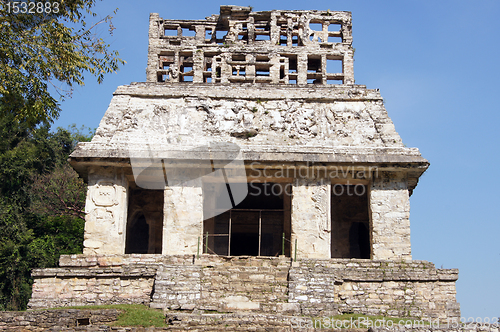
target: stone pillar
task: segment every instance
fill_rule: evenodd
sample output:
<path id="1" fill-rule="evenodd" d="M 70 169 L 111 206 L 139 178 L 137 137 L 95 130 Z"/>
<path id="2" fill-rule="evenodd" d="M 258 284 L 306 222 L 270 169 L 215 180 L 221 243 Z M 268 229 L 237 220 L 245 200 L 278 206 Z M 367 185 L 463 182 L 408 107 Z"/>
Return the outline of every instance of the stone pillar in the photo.
<path id="1" fill-rule="evenodd" d="M 128 184 L 123 172 L 115 168 L 96 167 L 89 170 L 88 183 L 88 187 L 85 210 L 86 214 L 84 245 L 83 253 L 87 255 L 106 254 L 123 254 L 125 250 L 125 236 L 128 202 Z"/>
<path id="2" fill-rule="evenodd" d="M 202 186 L 201 177 L 178 185 L 168 186 L 165 190 L 165 194 L 163 234 L 163 254 L 172 255 L 197 254 L 198 238 L 202 236 L 203 226 L 203 205 Z"/>
<path id="3" fill-rule="evenodd" d="M 370 193 L 370 203 L 372 226 L 372 251 L 374 260 L 411 260 L 410 226 L 409 217 L 409 194 L 406 180 L 402 177 L 396 177 L 385 174 L 380 178 L 374 179 Z"/>
<path id="4" fill-rule="evenodd" d="M 302 53 L 297 55 L 297 84 L 302 85 L 307 84 L 307 72 L 308 58 L 307 53 Z"/>
<path id="5" fill-rule="evenodd" d="M 193 54 L 193 69 L 194 73 L 193 78 L 193 83 L 202 83 L 203 81 L 204 60 L 204 53 L 200 50 L 196 50 Z"/>
<path id="6" fill-rule="evenodd" d="M 160 36 L 161 29 L 160 24 L 160 18 L 158 13 L 151 13 L 149 21 L 149 34 L 148 57 L 148 63 L 146 71 L 146 77 L 147 82 L 157 82 L 156 70 L 159 69 L 158 62 L 158 58 L 157 49 L 158 45 L 161 40 L 160 37 L 164 35 L 162 32 Z"/>
<path id="7" fill-rule="evenodd" d="M 270 41 L 272 45 L 276 45 L 279 43 L 280 37 L 280 27 L 277 26 L 277 13 L 273 11 L 272 13 L 271 11 L 270 26 Z"/>
<path id="8" fill-rule="evenodd" d="M 353 51 L 351 47 L 350 46 L 343 58 L 343 68 L 344 80 L 344 84 L 355 84 L 353 66 L 354 64 Z"/>
<path id="9" fill-rule="evenodd" d="M 330 183 L 325 183 L 325 181 L 316 180 L 296 179 L 292 186 L 291 232 L 292 248 L 292 258 L 295 253 L 295 241 L 297 238 L 297 258 L 322 258 L 326 259 L 331 257 L 331 187 Z"/>
<path id="10" fill-rule="evenodd" d="M 280 56 L 278 55 L 270 55 L 270 61 L 271 65 L 270 70 L 271 83 L 275 84 L 279 84 L 280 78 Z"/>

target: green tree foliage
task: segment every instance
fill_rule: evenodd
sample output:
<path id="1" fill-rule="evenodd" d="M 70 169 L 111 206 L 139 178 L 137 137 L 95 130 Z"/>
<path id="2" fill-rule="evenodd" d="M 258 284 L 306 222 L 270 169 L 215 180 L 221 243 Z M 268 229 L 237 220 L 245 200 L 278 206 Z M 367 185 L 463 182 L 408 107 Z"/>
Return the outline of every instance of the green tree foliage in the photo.
<path id="1" fill-rule="evenodd" d="M 84 204 L 86 186 L 73 169 L 68 165 L 62 165 L 53 170 L 51 173 L 41 174 L 35 174 L 32 178 L 32 186 L 31 190 L 33 199 L 32 198 L 31 212 L 51 216 L 67 216 L 79 218 L 85 221 Z"/>
<path id="2" fill-rule="evenodd" d="M 0 242 L 0 309 L 9 310 L 23 309 L 29 299 L 31 293 L 29 279 L 30 267 L 27 258 L 30 243 L 33 238 L 33 232 L 27 228 L 18 208 L 14 205 L 4 201 L 3 196 L 0 199 L 0 232 L 2 239 Z"/>
<path id="3" fill-rule="evenodd" d="M 60 254 L 73 254 L 82 252 L 84 222 L 82 218 L 86 188 L 85 184 L 68 165 L 66 159 L 78 140 L 90 140 L 75 128 L 71 130 L 59 129 L 51 134 L 46 126 L 35 130 L 29 135 L 19 140 L 16 146 L 0 152 L 0 304 L 0 310 L 16 310 L 25 309 L 31 294 L 31 272 L 32 268 L 56 267 Z"/>
<path id="4" fill-rule="evenodd" d="M 99 21 L 96 14 L 91 10 L 97 0 L 56 0 L 44 3 L 43 10 L 29 11 L 29 0 L 0 0 L 0 310 L 16 310 L 25 309 L 31 293 L 31 269 L 57 266 L 59 254 L 81 253 L 83 242 L 83 208 L 85 193 L 85 185 L 68 165 L 66 160 L 78 141 L 88 141 L 92 135 L 74 127 L 50 132 L 50 124 L 59 116 L 60 108 L 59 101 L 71 95 L 73 85 L 84 85 L 84 74 L 89 73 L 101 82 L 105 74 L 116 71 L 120 65 L 125 63 L 99 35 L 98 27 L 107 24 L 111 33 L 114 29 L 110 15 Z"/>
<path id="5" fill-rule="evenodd" d="M 113 29 L 110 15 L 92 24 L 88 24 L 88 18 L 95 20 L 96 14 L 91 11 L 97 0 L 61 0 L 50 2 L 51 6 L 44 7 L 42 11 L 29 12 L 27 1 L 20 1 L 0 0 L 0 115 L 32 128 L 41 123 L 49 124 L 58 117 L 60 110 L 58 99 L 70 96 L 73 85 L 84 85 L 84 72 L 88 72 L 97 77 L 98 82 L 102 81 L 106 73 L 115 72 L 124 61 L 118 58 L 118 52 L 112 51 L 103 39 L 98 37 L 96 28 L 103 23 L 108 23 L 110 33 Z M 59 98 L 57 99 L 50 93 L 51 88 Z"/>

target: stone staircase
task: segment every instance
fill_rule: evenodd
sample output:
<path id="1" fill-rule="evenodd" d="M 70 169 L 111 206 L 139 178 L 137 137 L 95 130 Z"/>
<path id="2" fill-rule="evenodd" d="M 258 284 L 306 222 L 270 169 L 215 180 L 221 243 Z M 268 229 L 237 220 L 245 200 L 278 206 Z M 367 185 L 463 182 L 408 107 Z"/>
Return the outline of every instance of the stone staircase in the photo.
<path id="1" fill-rule="evenodd" d="M 300 264 L 295 262 L 289 271 L 288 296 L 289 302 L 301 305 L 299 309 L 302 315 L 311 316 L 332 316 L 338 314 L 338 306 L 335 302 L 334 292 L 335 282 L 339 282 L 335 270 L 326 267 L 317 260 L 301 260 Z"/>
<path id="2" fill-rule="evenodd" d="M 156 275 L 151 307 L 172 310 L 196 310 L 204 312 L 230 312 L 249 311 L 263 313 L 269 313 L 279 311 L 289 311 L 290 307 L 288 303 L 288 276 L 291 262 L 289 258 L 263 258 L 240 256 L 221 259 L 212 259 L 205 257 L 199 260 L 193 265 L 160 265 Z"/>
<path id="3" fill-rule="evenodd" d="M 288 297 L 287 293 L 290 259 L 266 259 L 250 257 L 230 260 L 221 265 L 208 265 L 203 267 L 201 281 L 201 293 L 200 310 L 212 310 L 222 312 L 232 312 L 244 310 L 250 310 L 260 312 L 276 312 L 278 304 L 287 303 Z"/>

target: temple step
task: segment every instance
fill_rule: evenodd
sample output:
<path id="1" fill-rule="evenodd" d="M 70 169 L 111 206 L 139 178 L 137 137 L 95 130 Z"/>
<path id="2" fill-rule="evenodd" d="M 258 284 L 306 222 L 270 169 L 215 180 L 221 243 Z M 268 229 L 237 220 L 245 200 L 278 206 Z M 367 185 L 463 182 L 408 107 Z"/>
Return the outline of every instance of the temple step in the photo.
<path id="1" fill-rule="evenodd" d="M 286 303 L 288 299 L 287 290 L 290 265 L 290 259 L 283 258 L 265 259 L 249 257 L 235 257 L 218 263 L 200 261 L 201 264 L 188 266 L 170 265 L 160 266 L 157 272 L 151 306 L 157 308 L 173 310 L 199 310 L 223 312 L 254 311 L 259 312 L 276 312 L 279 303 Z"/>

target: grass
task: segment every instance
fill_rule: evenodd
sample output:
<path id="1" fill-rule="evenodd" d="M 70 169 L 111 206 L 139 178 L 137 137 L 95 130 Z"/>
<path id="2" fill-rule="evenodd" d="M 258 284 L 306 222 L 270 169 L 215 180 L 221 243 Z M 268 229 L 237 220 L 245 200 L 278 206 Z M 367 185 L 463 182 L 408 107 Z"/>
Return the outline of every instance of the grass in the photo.
<path id="1" fill-rule="evenodd" d="M 115 305 L 107 305 L 85 306 L 79 306 L 59 308 L 54 309 L 84 309 L 88 310 L 101 309 L 115 309 L 123 311 L 118 317 L 118 321 L 108 324 L 112 326 L 133 326 L 152 327 L 150 326 L 159 327 L 165 327 L 169 326 L 165 322 L 165 317 L 162 310 L 158 309 L 153 309 L 141 304 L 119 304 Z"/>
<path id="2" fill-rule="evenodd" d="M 56 308 L 52 309 L 83 309 L 87 310 L 102 309 L 116 309 L 122 311 L 117 320 L 109 324 L 111 326 L 117 326 L 168 327 L 165 321 L 165 317 L 162 310 L 150 308 L 144 305 L 136 304 L 119 304 L 117 305 L 76 306 L 72 307 Z M 335 322 L 349 322 L 345 328 L 349 328 L 350 322 L 356 322 L 352 328 L 364 328 L 376 326 L 376 322 L 386 322 L 391 321 L 393 326 L 404 325 L 409 323 L 413 326 L 418 326 L 429 325 L 429 321 L 406 318 L 402 318 L 381 316 L 372 316 L 360 314 L 344 314 L 331 317 L 321 318 L 315 318 L 310 321 L 315 328 L 333 328 Z M 218 311 L 209 311 L 206 313 L 214 313 Z M 381 326 L 387 326 L 387 322 Z"/>

